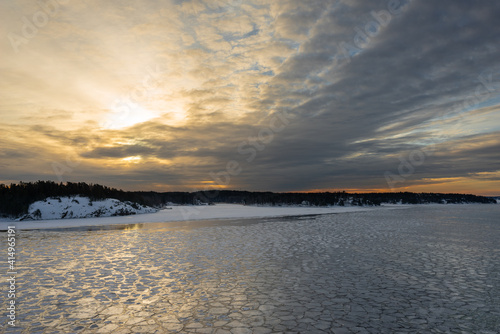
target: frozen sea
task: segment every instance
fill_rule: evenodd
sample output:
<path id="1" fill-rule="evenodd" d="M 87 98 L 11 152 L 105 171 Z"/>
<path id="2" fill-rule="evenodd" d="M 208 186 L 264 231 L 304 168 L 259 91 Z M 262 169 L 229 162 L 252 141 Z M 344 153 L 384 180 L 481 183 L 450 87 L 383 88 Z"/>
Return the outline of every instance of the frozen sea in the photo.
<path id="1" fill-rule="evenodd" d="M 402 209 L 384 208 L 363 212 L 275 218 L 235 219 L 166 223 L 84 227 L 18 231 L 17 241 L 16 310 L 16 328 L 7 324 L 7 260 L 0 263 L 2 279 L 0 332 L 17 333 L 339 333 L 500 333 L 500 205 L 421 205 Z M 0 244 L 6 259 L 7 235 L 0 232 Z"/>

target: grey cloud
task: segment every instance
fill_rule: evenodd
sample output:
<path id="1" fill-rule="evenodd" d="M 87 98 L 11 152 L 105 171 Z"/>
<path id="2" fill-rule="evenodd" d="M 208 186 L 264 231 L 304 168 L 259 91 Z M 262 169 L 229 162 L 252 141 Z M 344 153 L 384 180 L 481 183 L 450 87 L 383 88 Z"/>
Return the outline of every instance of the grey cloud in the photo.
<path id="1" fill-rule="evenodd" d="M 500 10 L 500 5 L 492 2 L 466 2 L 444 1 L 439 2 L 421 1 L 413 3 L 403 18 L 395 18 L 391 24 L 376 37 L 369 47 L 332 72 L 329 79 L 336 83 L 302 94 L 302 104 L 293 110 L 301 120 L 293 125 L 288 140 L 285 135 L 278 137 L 279 163 L 296 164 L 297 150 L 288 148 L 305 146 L 302 150 L 304 160 L 313 163 L 318 160 L 310 159 L 310 155 L 342 158 L 340 154 L 328 149 L 323 149 L 316 143 L 307 143 L 307 138 L 311 136 L 343 148 L 345 153 L 360 149 L 364 145 L 350 146 L 346 143 L 383 134 L 375 131 L 381 127 L 398 121 L 400 125 L 386 131 L 386 135 L 404 132 L 451 110 L 456 104 L 456 98 L 471 96 L 479 83 L 478 76 L 484 72 L 498 68 L 497 49 L 493 44 L 500 28 L 493 23 Z M 355 25 L 343 36 L 332 36 L 321 32 L 311 38 L 310 45 L 324 45 L 316 54 L 314 48 L 308 48 L 307 53 L 298 55 L 287 63 L 286 71 L 277 78 L 281 84 L 292 78 L 305 80 L 313 68 L 321 68 L 326 62 L 325 49 L 334 50 L 334 46 L 344 38 L 351 43 Z M 416 138 L 407 136 L 398 143 L 393 141 L 390 154 L 404 153 Z M 385 1 L 379 1 L 379 6 L 372 4 L 356 8 L 352 12 L 341 10 L 351 18 L 360 12 L 368 13 L 375 8 L 384 9 Z M 382 142 L 382 148 L 387 151 L 389 142 Z M 311 119 L 310 115 L 320 113 L 318 117 Z M 332 28 L 338 25 L 332 18 Z M 421 133 L 423 141 L 426 133 Z"/>

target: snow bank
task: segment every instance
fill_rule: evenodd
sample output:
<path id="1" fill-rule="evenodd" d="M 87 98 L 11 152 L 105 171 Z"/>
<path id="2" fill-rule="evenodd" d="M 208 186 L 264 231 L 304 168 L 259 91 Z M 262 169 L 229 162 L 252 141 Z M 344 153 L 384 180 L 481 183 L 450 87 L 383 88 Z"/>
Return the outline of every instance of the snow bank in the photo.
<path id="1" fill-rule="evenodd" d="M 88 197 L 75 196 L 70 197 L 58 197 L 48 198 L 42 201 L 38 201 L 31 204 L 28 210 L 28 214 L 17 220 L 23 221 L 26 220 L 44 220 L 80 218 L 119 216 L 138 214 L 151 213 L 158 211 L 155 209 L 130 202 L 124 202 L 114 199 L 108 199 L 96 201 L 91 201 Z"/>
<path id="2" fill-rule="evenodd" d="M 268 207 L 246 206 L 234 204 L 220 204 L 213 206 L 173 206 L 172 208 L 163 210 L 153 213 L 129 216 L 117 217 L 107 217 L 79 219 L 65 219 L 34 221 L 26 221 L 14 222 L 17 229 L 39 229 L 69 227 L 92 226 L 102 225 L 121 224 L 153 223 L 216 219 L 243 218 L 254 218 L 307 215 L 365 211 L 378 209 L 374 207 L 341 207 L 337 206 L 328 208 L 324 207 Z M 6 230 L 8 225 L 13 225 L 13 222 L 0 222 L 0 230 Z M 97 202 L 92 205 L 95 206 Z"/>

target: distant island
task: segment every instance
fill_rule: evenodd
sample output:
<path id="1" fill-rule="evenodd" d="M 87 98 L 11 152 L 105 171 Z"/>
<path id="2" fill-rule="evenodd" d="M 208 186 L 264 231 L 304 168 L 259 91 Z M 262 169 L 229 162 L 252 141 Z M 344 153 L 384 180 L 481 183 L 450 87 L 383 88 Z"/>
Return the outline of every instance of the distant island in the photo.
<path id="1" fill-rule="evenodd" d="M 151 212 L 150 208 L 161 208 L 167 205 L 211 205 L 219 203 L 228 203 L 248 205 L 285 206 L 378 206 L 382 204 L 420 204 L 437 203 L 441 204 L 482 203 L 489 204 L 497 203 L 496 198 L 465 194 L 419 193 L 405 192 L 379 193 L 348 193 L 344 191 L 332 192 L 299 193 L 289 192 L 285 193 L 220 190 L 185 192 L 125 191 L 97 184 L 88 184 L 84 182 L 77 182 L 58 183 L 51 181 L 38 181 L 36 182 L 23 182 L 8 185 L 0 184 L 0 216 L 14 218 L 21 218 L 27 215 L 30 208 L 36 202 L 50 203 L 49 199 L 53 199 L 54 203 L 67 203 L 66 218 L 75 217 L 122 215 Z M 101 206 L 103 210 L 85 211 L 79 215 L 71 210 L 71 206 L 80 200 L 75 200 L 76 195 L 87 198 L 89 203 L 102 201 L 108 204 Z M 109 199 L 118 200 L 110 203 Z M 47 206 L 39 204 L 42 209 Z M 27 217 L 35 219 L 38 217 Z"/>

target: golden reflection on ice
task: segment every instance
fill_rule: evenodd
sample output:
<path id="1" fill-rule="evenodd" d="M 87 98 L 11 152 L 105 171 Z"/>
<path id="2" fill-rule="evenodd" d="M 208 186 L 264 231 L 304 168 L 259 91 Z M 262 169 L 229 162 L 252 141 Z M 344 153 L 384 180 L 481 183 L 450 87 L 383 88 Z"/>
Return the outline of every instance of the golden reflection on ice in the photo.
<path id="1" fill-rule="evenodd" d="M 308 333 L 355 332 L 362 328 L 377 332 L 394 332 L 402 328 L 412 332 L 429 332 L 435 328 L 448 328 L 452 333 L 468 327 L 471 332 L 493 332 L 498 329 L 499 297 L 496 292 L 499 285 L 498 241 L 500 230 L 497 224 L 480 221 L 482 229 L 468 222 L 475 217 L 454 207 L 447 214 L 443 208 L 406 210 L 394 210 L 394 217 L 383 211 L 280 220 L 256 223 L 203 222 L 173 226 L 140 224 L 116 226 L 107 230 L 25 231 L 20 239 L 18 314 L 23 333 L 47 332 L 96 333 L 266 333 L 292 331 Z M 454 218 L 454 224 L 446 224 L 445 214 Z"/>

